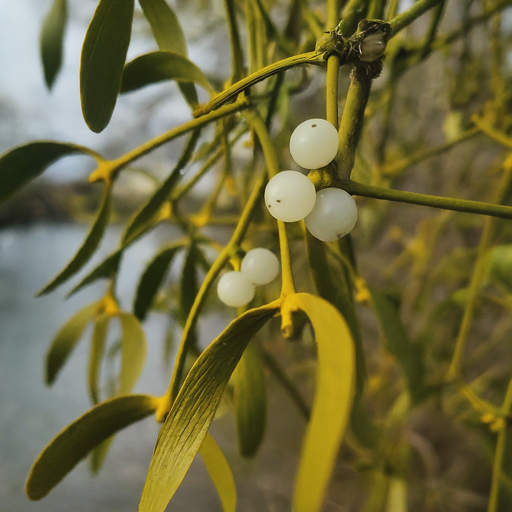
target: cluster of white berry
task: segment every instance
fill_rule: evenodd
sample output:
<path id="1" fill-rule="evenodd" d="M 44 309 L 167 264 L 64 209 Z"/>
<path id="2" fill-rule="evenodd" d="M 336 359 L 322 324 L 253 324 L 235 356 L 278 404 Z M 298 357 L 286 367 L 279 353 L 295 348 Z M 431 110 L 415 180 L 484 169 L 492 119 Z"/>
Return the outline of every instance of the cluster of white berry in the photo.
<path id="1" fill-rule="evenodd" d="M 221 277 L 218 283 L 217 292 L 220 300 L 228 306 L 237 307 L 248 304 L 254 298 L 255 292 L 255 286 L 267 284 L 274 280 L 277 276 L 279 272 L 279 262 L 276 256 L 270 251 L 264 248 L 256 248 L 249 251 L 243 259 L 241 265 L 241 270 L 228 272 Z"/>
<path id="2" fill-rule="evenodd" d="M 352 230 L 357 220 L 357 206 L 351 195 L 342 189 L 334 188 L 322 189 L 317 193 L 311 180 L 300 172 L 288 170 L 279 173 L 270 180 L 265 190 L 265 202 L 269 212 L 275 218 L 284 222 L 292 222 L 304 219 L 307 227 L 311 234 L 320 240 L 328 242 L 341 238 Z M 300 124 L 294 131 L 290 140 L 290 150 L 292 157 L 298 165 L 307 169 L 316 169 L 326 166 L 335 158 L 338 151 L 339 142 L 337 130 L 330 122 L 322 119 L 311 119 Z"/>

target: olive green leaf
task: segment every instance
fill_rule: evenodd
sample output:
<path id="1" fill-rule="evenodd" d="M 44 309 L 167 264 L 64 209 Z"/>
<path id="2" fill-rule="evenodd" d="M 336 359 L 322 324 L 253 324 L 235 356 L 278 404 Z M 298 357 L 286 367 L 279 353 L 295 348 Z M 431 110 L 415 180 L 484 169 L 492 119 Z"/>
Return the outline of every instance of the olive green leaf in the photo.
<path id="1" fill-rule="evenodd" d="M 266 423 L 267 407 L 265 377 L 263 364 L 259 355 L 253 344 L 249 343 L 240 360 L 233 375 L 234 389 L 234 400 L 235 416 L 238 438 L 239 452 L 242 457 L 254 457 L 263 439 Z"/>
<path id="2" fill-rule="evenodd" d="M 383 334 L 386 350 L 394 356 L 400 365 L 405 378 L 407 382 L 408 389 L 413 403 L 419 403 L 428 396 L 432 392 L 432 388 L 425 384 L 426 371 L 423 360 L 421 347 L 417 344 L 412 343 L 409 338 L 401 320 L 396 306 L 389 298 L 374 289 L 370 289 L 372 307 L 378 319 Z"/>
<path id="3" fill-rule="evenodd" d="M 44 449 L 32 466 L 26 482 L 26 493 L 31 500 L 39 500 L 45 496 L 94 448 L 120 430 L 154 413 L 158 405 L 158 399 L 148 395 L 130 395 L 113 398 L 98 405 L 80 417 L 60 432 Z"/>
<path id="4" fill-rule="evenodd" d="M 185 38 L 177 17 L 174 12 L 165 0 L 138 0 L 143 10 L 144 15 L 150 24 L 152 32 L 160 50 L 173 52 L 187 57 L 187 48 Z M 189 82 L 178 82 L 179 87 L 186 100 L 193 109 L 197 108 L 198 104 L 198 99 L 197 92 L 193 83 Z"/>
<path id="5" fill-rule="evenodd" d="M 324 243 L 315 238 L 306 229 L 306 236 L 307 252 L 310 270 L 316 290 L 320 296 L 331 303 L 338 309 L 345 319 L 350 327 L 355 344 L 356 350 L 357 373 L 356 382 L 358 397 L 362 390 L 366 374 L 365 360 L 359 323 L 355 309 L 352 293 L 351 284 L 346 273 L 335 273 L 333 272 L 326 255 Z"/>
<path id="6" fill-rule="evenodd" d="M 97 474 L 100 470 L 105 460 L 111 445 L 114 439 L 114 436 L 112 436 L 107 439 L 91 450 L 89 460 L 89 464 L 90 470 L 93 474 Z"/>
<path id="7" fill-rule="evenodd" d="M 185 38 L 177 16 L 165 0 L 139 0 L 140 5 L 146 18 L 150 24 L 152 32 L 160 50 L 164 50 L 174 52 L 186 56 L 187 54 L 187 47 Z"/>
<path id="8" fill-rule="evenodd" d="M 223 508 L 223 512 L 236 512 L 237 493 L 234 479 L 229 465 L 221 449 L 213 437 L 208 433 L 204 439 L 199 452 L 206 466 L 210 476 L 216 488 L 222 503 Z"/>
<path id="9" fill-rule="evenodd" d="M 353 339 L 348 325 L 335 307 L 323 299 L 309 294 L 299 293 L 289 297 L 283 308 L 288 304 L 294 310 L 303 310 L 311 321 L 318 349 L 318 363 L 315 394 L 311 417 L 303 444 L 301 458 L 295 485 L 293 504 L 293 512 L 320 512 L 337 456 L 350 415 L 355 389 L 355 351 Z"/>
<path id="10" fill-rule="evenodd" d="M 64 364 L 81 337 L 87 325 L 93 318 L 98 310 L 99 302 L 95 302 L 86 306 L 75 314 L 57 333 L 51 345 L 46 357 L 46 383 L 49 385 L 53 384 Z"/>
<path id="11" fill-rule="evenodd" d="M 93 404 L 97 404 L 100 401 L 99 396 L 99 386 L 100 372 L 109 329 L 110 317 L 102 313 L 96 320 L 93 335 L 89 359 L 89 368 L 88 377 L 89 393 Z"/>
<path id="12" fill-rule="evenodd" d="M 82 49 L 80 69 L 80 87 L 82 110 L 85 120 L 90 129 L 97 133 L 101 132 L 109 123 L 114 110 L 121 83 L 124 65 L 131 35 L 134 7 L 134 0 L 100 0 L 87 31 Z"/>
<path id="13" fill-rule="evenodd" d="M 122 80 L 121 93 L 127 93 L 157 82 L 168 80 L 175 80 L 179 82 L 193 82 L 203 87 L 208 93 L 213 94 L 214 90 L 200 69 L 186 57 L 177 53 L 166 51 L 155 51 L 138 57 L 125 65 Z"/>
<path id="14" fill-rule="evenodd" d="M 139 512 L 163 512 L 179 486 L 205 438 L 226 385 L 251 337 L 269 320 L 277 310 L 274 303 L 260 308 L 249 310 L 231 323 L 209 346 L 199 357 L 187 376 L 160 433 L 151 463 L 139 507 Z"/>
<path id="15" fill-rule="evenodd" d="M 199 289 L 197 268 L 200 256 L 200 250 L 193 242 L 190 246 L 185 259 L 182 271 L 180 286 L 180 292 L 179 315 L 180 320 L 184 325 L 194 302 Z"/>
<path id="16" fill-rule="evenodd" d="M 493 248 L 489 253 L 487 263 L 487 277 L 494 283 L 503 286 L 508 292 L 512 291 L 512 244 L 508 244 L 506 245 L 499 245 Z"/>
<path id="17" fill-rule="evenodd" d="M 132 390 L 144 368 L 147 350 L 145 333 L 139 321 L 134 315 L 127 313 L 121 313 L 119 316 L 122 332 L 122 340 L 121 338 L 122 347 L 121 368 L 119 378 L 119 394 L 127 394 Z"/>
<path id="18" fill-rule="evenodd" d="M 51 8 L 44 22 L 41 34 L 40 47 L 41 45 L 41 55 L 45 78 L 48 89 L 51 89 L 62 64 L 63 46 L 63 40 L 67 17 L 67 0 L 54 0 Z"/>
<path id="19" fill-rule="evenodd" d="M 22 145 L 14 148 L 0 156 L 0 204 L 6 200 L 29 182 L 44 172 L 47 167 L 61 158 L 73 154 L 82 153 L 98 157 L 92 151 L 87 148 L 78 145 L 48 141 L 38 141 Z"/>
<path id="20" fill-rule="evenodd" d="M 172 261 L 177 252 L 181 249 L 183 242 L 177 242 L 160 251 L 149 264 L 143 274 L 139 283 L 135 297 L 133 309 L 135 315 L 139 320 L 144 320 L 148 312 L 151 307 L 159 289 L 166 275 Z"/>
<path id="21" fill-rule="evenodd" d="M 98 247 L 102 238 L 109 221 L 111 210 L 111 185 L 106 185 L 101 205 L 93 224 L 84 242 L 75 255 L 65 268 L 51 281 L 37 293 L 37 296 L 42 296 L 52 291 L 68 280 L 79 271 L 90 259 Z"/>
<path id="22" fill-rule="evenodd" d="M 122 237 L 122 242 L 123 246 L 128 245 L 138 237 L 147 229 L 160 209 L 169 198 L 169 195 L 180 180 L 184 172 L 182 172 L 189 163 L 193 155 L 201 130 L 199 129 L 193 132 L 187 142 L 175 167 L 168 177 L 143 207 L 137 211 L 128 225 Z"/>
<path id="23" fill-rule="evenodd" d="M 119 268 L 123 252 L 123 249 L 119 249 L 112 253 L 99 264 L 76 285 L 67 296 L 69 297 L 83 288 L 91 284 L 100 279 L 110 279 L 115 276 Z"/>

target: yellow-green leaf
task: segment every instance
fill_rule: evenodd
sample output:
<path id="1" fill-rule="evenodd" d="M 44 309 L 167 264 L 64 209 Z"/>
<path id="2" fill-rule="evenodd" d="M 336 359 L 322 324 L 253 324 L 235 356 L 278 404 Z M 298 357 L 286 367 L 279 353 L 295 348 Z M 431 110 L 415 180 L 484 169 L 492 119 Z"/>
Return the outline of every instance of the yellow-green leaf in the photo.
<path id="1" fill-rule="evenodd" d="M 121 368 L 119 378 L 119 393 L 124 394 L 129 393 L 134 387 L 144 368 L 147 350 L 144 330 L 138 319 L 134 315 L 127 313 L 121 313 L 119 317 L 122 331 L 122 337 L 121 341 L 122 347 Z"/>
<path id="2" fill-rule="evenodd" d="M 114 439 L 114 436 L 107 439 L 91 450 L 89 459 L 90 469 L 93 474 L 97 474 L 100 470 L 105 460 L 111 445 Z"/>
<path id="3" fill-rule="evenodd" d="M 223 512 L 236 512 L 237 494 L 234 479 L 229 465 L 221 449 L 218 445 L 213 437 L 208 433 L 204 439 L 199 451 L 202 458 L 206 466 L 210 476 L 216 488 L 222 503 L 223 508 Z"/>
<path id="4" fill-rule="evenodd" d="M 97 133 L 101 132 L 109 123 L 114 110 L 121 83 L 124 65 L 131 35 L 134 7 L 134 0 L 100 0 L 87 31 L 82 49 L 80 69 L 80 88 L 82 108 L 85 121 L 91 130 Z"/>
<path id="5" fill-rule="evenodd" d="M 125 65 L 122 80 L 121 93 L 127 93 L 138 89 L 161 81 L 172 80 L 179 82 L 193 82 L 203 87 L 208 93 L 213 94 L 214 90 L 200 69 L 186 57 L 177 53 L 166 51 L 156 51 L 138 57 Z"/>
<path id="6" fill-rule="evenodd" d="M 239 454 L 244 457 L 254 457 L 263 439 L 265 430 L 267 410 L 266 387 L 263 363 L 254 345 L 249 343 L 233 375 L 235 416 L 238 438 Z"/>
<path id="7" fill-rule="evenodd" d="M 196 244 L 192 243 L 190 246 L 184 261 L 180 285 L 180 292 L 179 315 L 180 320 L 184 325 L 194 302 L 199 289 L 197 267 L 199 263 L 200 251 Z"/>
<path id="8" fill-rule="evenodd" d="M 404 479 L 399 477 L 391 477 L 389 480 L 388 492 L 386 508 L 386 512 L 407 512 L 408 508 L 407 503 L 407 485 Z"/>
<path id="9" fill-rule="evenodd" d="M 187 47 L 185 38 L 177 16 L 165 0 L 139 0 L 140 5 L 146 18 L 150 24 L 152 32 L 160 50 L 175 52 L 184 56 L 187 56 Z"/>
<path id="10" fill-rule="evenodd" d="M 87 148 L 73 144 L 48 141 L 38 141 L 22 145 L 14 148 L 0 156 L 0 205 L 29 182 L 44 172 L 47 167 L 61 158 L 67 156 L 79 153 L 87 154 L 94 156 L 92 152 Z"/>
<path id="11" fill-rule="evenodd" d="M 180 180 L 183 175 L 183 171 L 190 161 L 202 130 L 198 129 L 191 134 L 175 167 L 168 177 L 148 201 L 140 210 L 138 210 L 129 223 L 122 237 L 123 246 L 130 244 L 151 226 L 154 218 L 170 195 L 174 188 Z"/>
<path id="12" fill-rule="evenodd" d="M 58 374 L 72 351 L 80 339 L 87 325 L 93 318 L 97 312 L 99 303 L 96 302 L 85 307 L 75 314 L 57 333 L 51 345 L 46 357 L 46 383 L 49 385 L 53 384 Z"/>
<path id="13" fill-rule="evenodd" d="M 370 290 L 372 306 L 376 314 L 382 331 L 386 349 L 395 357 L 400 365 L 407 383 L 411 398 L 414 403 L 418 403 L 425 399 L 432 392 L 433 388 L 425 384 L 426 369 L 424 364 L 422 351 L 420 346 L 411 342 L 399 315 L 397 308 L 390 299 L 375 289 Z"/>
<path id="14" fill-rule="evenodd" d="M 67 0 L 54 0 L 51 8 L 44 22 L 41 34 L 41 55 L 46 83 L 49 89 L 51 89 L 62 64 L 63 46 L 63 40 L 67 17 Z"/>
<path id="15" fill-rule="evenodd" d="M 188 470 L 206 435 L 227 383 L 251 337 L 265 324 L 276 311 L 275 305 L 268 305 L 260 308 L 249 310 L 231 323 L 221 335 L 215 339 L 199 357 L 187 376 L 184 383 L 162 428 L 150 466 L 139 507 L 139 512 L 163 512 L 176 491 Z"/>
<path id="16" fill-rule="evenodd" d="M 293 311 L 299 309 L 306 313 L 312 324 L 318 349 L 318 363 L 314 401 L 311 417 L 303 444 L 301 457 L 295 485 L 293 508 L 294 512 L 320 512 L 329 484 L 336 459 L 350 415 L 355 389 L 355 347 L 349 327 L 337 309 L 325 300 L 309 294 L 299 293 L 287 298 Z"/>
<path id="17" fill-rule="evenodd" d="M 95 404 L 99 402 L 99 384 L 101 367 L 108 334 L 110 319 L 107 315 L 101 314 L 96 320 L 93 335 L 89 361 L 88 383 L 90 396 L 93 403 Z"/>
<path id="18" fill-rule="evenodd" d="M 114 398 L 98 405 L 86 413 L 64 429 L 47 445 L 32 466 L 26 482 L 26 493 L 31 500 L 39 500 L 45 496 L 94 448 L 120 430 L 154 413 L 158 405 L 158 399 L 148 395 L 132 395 Z"/>
<path id="19" fill-rule="evenodd" d="M 74 275 L 81 270 L 84 265 L 88 262 L 95 252 L 99 245 L 109 221 L 111 210 L 111 186 L 106 186 L 101 205 L 93 224 L 84 242 L 75 255 L 65 268 L 51 281 L 41 290 L 37 294 L 37 296 L 42 296 L 52 291 L 68 280 Z"/>

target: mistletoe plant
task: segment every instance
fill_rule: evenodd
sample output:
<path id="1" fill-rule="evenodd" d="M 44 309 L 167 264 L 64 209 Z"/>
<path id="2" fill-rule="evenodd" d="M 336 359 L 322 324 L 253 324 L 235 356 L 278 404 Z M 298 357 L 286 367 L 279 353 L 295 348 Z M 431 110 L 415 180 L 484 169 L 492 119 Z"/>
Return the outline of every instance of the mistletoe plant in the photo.
<path id="1" fill-rule="evenodd" d="M 506 157 L 494 204 L 390 189 L 391 181 L 416 163 L 446 151 L 477 133 L 485 133 L 512 151 L 512 139 L 483 112 L 448 144 L 390 161 L 385 157 L 395 86 L 407 70 L 501 12 L 511 1 L 485 2 L 484 13 L 465 19 L 461 26 L 443 36 L 437 36 L 446 0 L 418 0 L 399 15 L 397 0 L 329 0 L 312 11 L 307 0 L 293 0 L 277 7 L 288 16 L 283 29 L 271 17 L 272 0 L 223 1 L 233 57 L 231 78 L 219 92 L 187 55 L 187 46 L 177 17 L 166 0 L 138 0 L 159 49 L 125 63 L 134 18 L 134 0 L 100 0 L 86 33 L 81 55 L 80 88 L 83 117 L 91 130 L 100 133 L 110 122 L 118 96 L 166 80 L 175 80 L 192 111 L 192 119 L 110 161 L 92 149 L 71 143 L 38 140 L 12 149 L 0 158 L 0 201 L 4 202 L 58 159 L 83 153 L 97 162 L 88 180 L 103 187 L 103 200 L 85 240 L 69 264 L 38 293 L 43 296 L 67 282 L 91 260 L 109 223 L 116 180 L 138 159 L 180 136 L 190 135 L 176 165 L 126 225 L 117 249 L 73 287 L 71 295 L 100 279 L 108 283 L 106 295 L 81 310 L 62 327 L 51 344 L 46 361 L 46 382 L 52 385 L 89 323 L 94 323 L 90 352 L 88 385 L 93 408 L 59 433 L 43 450 L 30 471 L 25 490 L 32 501 L 45 497 L 86 455 L 91 457 L 93 468 L 99 469 L 115 433 L 152 414 L 162 424 L 140 502 L 139 512 L 164 512 L 199 451 L 217 488 L 225 512 L 234 512 L 237 500 L 234 479 L 224 455 L 208 431 L 228 384 L 232 389 L 241 456 L 254 457 L 263 438 L 265 423 L 265 367 L 276 374 L 308 421 L 293 496 L 293 512 L 318 512 L 322 510 L 340 448 L 348 427 L 347 441 L 362 470 L 370 467 L 377 474 L 367 510 L 406 510 L 409 451 L 402 441 L 390 449 L 409 411 L 457 389 L 498 436 L 488 512 L 497 511 L 503 482 L 502 467 L 512 404 L 512 384 L 500 408 L 483 399 L 463 380 L 462 361 L 496 226 L 495 216 L 512 220 L 512 207 L 505 206 L 512 177 L 512 158 Z M 352 195 L 488 216 L 464 308 L 463 317 L 447 373 L 437 380 L 427 374 L 422 345 L 410 342 L 393 300 L 367 284 L 359 272 L 350 232 L 358 215 Z M 162 309 L 161 290 L 172 261 L 181 252 L 185 253 L 180 289 L 172 315 L 184 327 L 167 393 L 160 397 L 131 393 L 145 364 L 146 344 L 142 323 L 152 308 Z M 356 301 L 371 307 L 379 321 L 386 347 L 401 369 L 405 383 L 383 424 L 369 413 L 365 393 L 366 367 Z M 287 124 L 285 104 L 310 81 L 310 66 L 325 68 L 326 113 L 310 123 L 320 135 L 314 143 L 294 133 L 290 150 L 295 160 L 310 171 L 307 176 L 283 170 L 283 157 L 270 131 L 278 123 Z M 252 338 L 266 324 L 280 318 L 282 337 L 297 341 L 310 328 L 317 346 L 316 386 L 311 410 L 282 368 Z M 115 287 L 122 257 L 131 245 L 166 221 L 178 224 L 185 235 L 160 249 L 140 277 L 132 312 L 121 311 Z M 197 325 L 213 287 L 226 266 L 236 275 L 220 281 L 217 293 L 225 303 L 239 307 L 237 318 L 202 352 L 197 343 Z M 41 48 L 46 82 L 51 89 L 61 66 L 63 38 L 67 16 L 67 0 L 54 0 L 42 29 Z M 384 124 L 377 147 L 376 179 L 351 180 L 364 119 L 382 113 Z M 236 179 L 242 205 L 236 218 L 215 216 L 220 193 L 233 185 L 232 155 L 239 139 L 249 131 L 254 153 L 245 173 Z M 100 396 L 100 373 L 110 325 L 117 321 L 121 325 L 120 372 L 107 400 Z M 262 230 L 279 241 L 282 284 L 279 296 L 262 287 L 248 310 L 245 306 L 254 296 L 253 282 L 262 285 L 278 274 L 274 255 L 243 256 L 257 245 Z M 190 213 L 183 206 L 192 188 L 221 160 L 225 164 L 217 185 L 201 209 Z M 296 290 L 290 248 L 305 242 L 315 294 Z M 430 10 L 427 34 L 418 42 L 395 36 Z M 206 235 L 204 228 L 216 223 L 235 224 L 229 242 L 223 246 Z M 352 70 L 342 113 L 338 115 L 340 67 Z M 386 87 L 367 109 L 372 83 L 386 66 Z M 193 179 L 181 184 L 185 170 L 192 163 L 202 163 Z M 300 83 L 285 78 L 285 71 L 301 67 Z M 202 130 L 211 124 L 216 128 L 212 140 L 201 139 Z M 196 85 L 205 90 L 211 100 L 199 103 Z M 206 246 L 219 252 L 212 264 L 205 255 Z M 241 41 L 241 20 L 247 37 L 247 55 Z M 301 229 L 286 223 L 306 218 Z M 287 192 L 290 202 L 282 205 L 279 194 Z M 207 272 L 199 285 L 199 268 Z M 188 372 L 187 357 L 196 359 Z M 247 270 L 253 257 L 256 271 Z"/>

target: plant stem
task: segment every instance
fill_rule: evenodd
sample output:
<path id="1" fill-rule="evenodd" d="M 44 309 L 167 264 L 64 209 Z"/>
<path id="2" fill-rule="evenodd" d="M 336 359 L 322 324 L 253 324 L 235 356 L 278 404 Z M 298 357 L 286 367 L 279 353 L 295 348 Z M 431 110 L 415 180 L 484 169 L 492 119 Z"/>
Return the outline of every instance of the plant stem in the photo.
<path id="1" fill-rule="evenodd" d="M 417 193 L 394 190 L 364 184 L 349 180 L 341 182 L 341 188 L 354 195 L 405 203 L 414 204 L 437 208 L 462 212 L 479 214 L 508 219 L 512 219 L 512 207 L 469 200 L 447 198 Z"/>
<path id="2" fill-rule="evenodd" d="M 512 139 L 502 132 L 494 128 L 487 123 L 483 120 L 475 116 L 472 120 L 477 127 L 486 135 L 493 140 L 497 142 L 509 150 L 512 150 Z"/>
<path id="3" fill-rule="evenodd" d="M 309 64 L 321 66 L 325 64 L 325 53 L 313 51 L 308 53 L 301 54 L 284 59 L 270 65 L 246 77 L 225 90 L 219 94 L 205 106 L 193 112 L 194 116 L 199 118 L 208 114 L 222 105 L 237 97 L 240 93 L 263 80 L 279 72 L 304 64 Z"/>
<path id="4" fill-rule="evenodd" d="M 340 0 L 327 0 L 327 23 L 325 29 L 327 31 L 331 31 L 335 29 L 338 24 L 340 16 L 340 12 L 341 4 Z"/>
<path id="5" fill-rule="evenodd" d="M 224 0 L 224 4 L 226 13 L 229 35 L 231 49 L 232 65 L 232 81 L 235 82 L 244 77 L 246 73 L 244 67 L 241 41 L 236 20 L 235 8 L 233 0 Z"/>
<path id="6" fill-rule="evenodd" d="M 431 8 L 439 4 L 443 0 L 419 0 L 412 5 L 409 9 L 395 17 L 389 21 L 392 29 L 391 37 L 394 37 L 396 34 L 409 25 Z"/>
<path id="7" fill-rule="evenodd" d="M 386 165 L 381 170 L 381 175 L 388 177 L 396 177 L 404 172 L 408 168 L 422 161 L 449 150 L 459 143 L 464 141 L 483 131 L 480 127 L 472 128 L 463 133 L 453 140 L 441 145 L 419 152 L 416 154 Z"/>
<path id="8" fill-rule="evenodd" d="M 478 296 L 484 279 L 487 261 L 487 255 L 494 235 L 495 221 L 491 218 L 486 218 L 479 246 L 475 266 L 471 278 L 468 297 L 464 307 L 464 315 L 459 330 L 455 346 L 454 353 L 447 375 L 447 381 L 452 381 L 460 377 L 463 356 L 476 308 Z M 505 164 L 505 169 L 496 190 L 496 202 L 501 203 L 509 187 L 512 177 L 512 166 Z M 512 208 L 503 206 L 500 208 L 507 208 L 512 210 Z"/>
<path id="9" fill-rule="evenodd" d="M 338 129 L 338 86 L 340 63 L 338 56 L 332 54 L 328 59 L 327 63 L 326 82 L 326 119 Z"/>
<path id="10" fill-rule="evenodd" d="M 364 119 L 364 113 L 368 100 L 370 92 L 372 80 L 364 68 L 354 67 L 352 73 L 351 80 L 340 125 L 339 134 L 339 138 L 340 144 L 337 158 L 338 166 L 338 174 L 341 180 L 348 180 L 354 165 L 356 149 L 362 130 Z"/>
<path id="11" fill-rule="evenodd" d="M 193 119 L 154 138 L 122 156 L 117 159 L 105 162 L 106 169 L 102 166 L 92 173 L 89 178 L 90 183 L 104 178 L 105 173 L 109 174 L 109 178 L 112 180 L 119 171 L 130 163 L 140 158 L 163 144 L 189 132 L 199 128 L 207 124 L 229 115 L 246 109 L 249 105 L 248 101 L 244 100 L 228 105 L 216 111 L 197 119 Z"/>
<path id="12" fill-rule="evenodd" d="M 354 34 L 357 28 L 358 23 L 365 17 L 368 5 L 368 0 L 349 0 L 344 9 L 342 15 L 342 21 L 340 25 L 340 32 L 343 37 L 348 37 Z"/>

